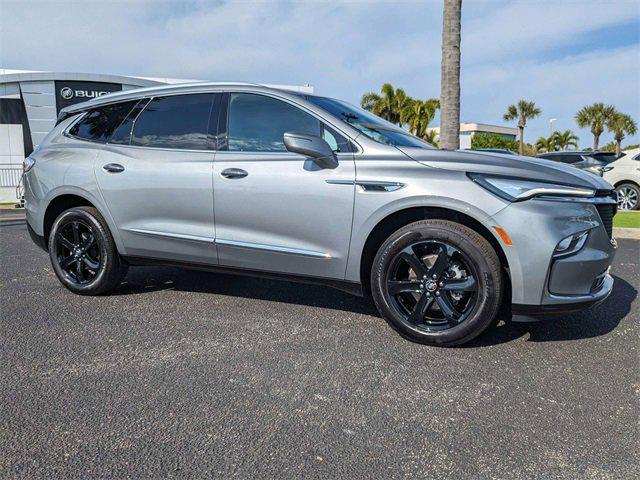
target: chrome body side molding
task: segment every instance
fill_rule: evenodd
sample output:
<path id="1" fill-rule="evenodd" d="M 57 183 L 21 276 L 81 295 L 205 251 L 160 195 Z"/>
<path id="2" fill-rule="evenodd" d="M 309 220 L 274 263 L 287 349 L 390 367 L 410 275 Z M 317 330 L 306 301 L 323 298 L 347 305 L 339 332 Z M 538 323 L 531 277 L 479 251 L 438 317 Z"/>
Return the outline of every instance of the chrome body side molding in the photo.
<path id="1" fill-rule="evenodd" d="M 328 259 L 332 256 L 326 253 L 300 249 L 255 243 L 221 239 L 216 239 L 214 244 L 243 248 L 259 250 L 281 253 L 298 255 L 316 258 L 321 258 Z"/>

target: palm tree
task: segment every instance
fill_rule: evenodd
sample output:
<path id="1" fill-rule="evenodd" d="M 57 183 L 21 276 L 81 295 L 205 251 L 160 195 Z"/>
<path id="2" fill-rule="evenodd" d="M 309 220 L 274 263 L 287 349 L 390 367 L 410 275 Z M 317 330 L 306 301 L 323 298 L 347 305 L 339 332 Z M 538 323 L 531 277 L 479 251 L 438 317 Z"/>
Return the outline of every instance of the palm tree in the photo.
<path id="1" fill-rule="evenodd" d="M 598 150 L 600 134 L 601 136 L 607 123 L 616 112 L 614 106 L 605 105 L 602 103 L 596 103 L 584 107 L 577 112 L 575 116 L 575 120 L 580 128 L 590 127 L 590 130 L 594 137 L 593 150 Z"/>
<path id="2" fill-rule="evenodd" d="M 555 145 L 561 150 L 565 150 L 569 147 L 573 147 L 574 149 L 578 147 L 578 143 L 579 138 L 570 130 L 566 130 L 563 132 L 555 131 L 552 135 L 553 140 Z"/>
<path id="3" fill-rule="evenodd" d="M 405 107 L 401 113 L 401 122 L 407 125 L 411 133 L 421 138 L 423 138 L 430 122 L 434 119 L 436 110 L 439 108 L 440 102 L 436 99 L 432 98 L 425 101 L 417 100 L 413 100 L 410 104 Z"/>
<path id="4" fill-rule="evenodd" d="M 438 140 L 437 142 L 438 133 L 434 130 L 428 130 L 430 131 L 426 131 L 422 139 L 434 147 L 439 148 L 440 146 Z"/>
<path id="5" fill-rule="evenodd" d="M 621 143 L 626 135 L 634 135 L 637 131 L 637 126 L 634 120 L 629 115 L 617 112 L 607 121 L 607 127 L 610 132 L 614 133 L 614 137 L 616 144 L 615 149 L 617 157 L 621 155 Z"/>
<path id="6" fill-rule="evenodd" d="M 365 93 L 360 101 L 363 108 L 388 121 L 402 126 L 402 121 L 401 117 L 402 111 L 410 105 L 413 100 L 401 89 L 395 89 L 390 83 L 386 83 L 382 86 L 380 95 L 373 92 Z"/>
<path id="7" fill-rule="evenodd" d="M 441 106 L 440 125 L 440 148 L 454 150 L 459 148 L 460 110 L 460 55 L 461 33 L 461 8 L 462 0 L 444 0 L 443 28 L 442 37 L 441 82 L 441 91 L 440 102 Z"/>
<path id="8" fill-rule="evenodd" d="M 555 138 L 553 134 L 549 137 L 539 137 L 535 144 L 535 147 L 538 152 L 552 152 L 557 151 L 557 146 L 555 142 Z"/>
<path id="9" fill-rule="evenodd" d="M 525 100 L 519 100 L 516 104 L 509 105 L 506 112 L 503 117 L 505 121 L 511 121 L 517 119 L 518 121 L 519 137 L 519 154 L 523 156 L 524 150 L 524 129 L 526 126 L 528 120 L 536 117 L 541 113 L 540 109 L 536 107 L 534 102 Z"/>

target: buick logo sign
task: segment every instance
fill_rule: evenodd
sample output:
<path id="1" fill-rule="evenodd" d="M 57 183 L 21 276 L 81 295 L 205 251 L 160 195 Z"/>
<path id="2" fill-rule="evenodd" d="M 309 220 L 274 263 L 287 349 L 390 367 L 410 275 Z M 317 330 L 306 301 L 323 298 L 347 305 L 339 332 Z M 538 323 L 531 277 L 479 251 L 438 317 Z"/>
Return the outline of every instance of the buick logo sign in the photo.
<path id="1" fill-rule="evenodd" d="M 65 87 L 60 90 L 60 94 L 63 99 L 68 100 L 74 97 L 74 92 L 71 88 L 67 87 Z"/>

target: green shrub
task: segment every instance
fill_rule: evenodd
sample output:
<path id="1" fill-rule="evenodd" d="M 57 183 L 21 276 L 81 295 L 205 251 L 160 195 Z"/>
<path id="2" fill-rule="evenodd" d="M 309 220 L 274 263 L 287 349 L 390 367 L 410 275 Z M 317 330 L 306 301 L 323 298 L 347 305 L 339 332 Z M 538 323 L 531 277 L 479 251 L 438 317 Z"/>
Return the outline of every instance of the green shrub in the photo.
<path id="1" fill-rule="evenodd" d="M 488 148 L 507 149 L 517 152 L 519 146 L 517 140 L 507 138 L 498 134 L 486 133 L 475 133 L 471 142 L 471 148 L 474 149 Z"/>

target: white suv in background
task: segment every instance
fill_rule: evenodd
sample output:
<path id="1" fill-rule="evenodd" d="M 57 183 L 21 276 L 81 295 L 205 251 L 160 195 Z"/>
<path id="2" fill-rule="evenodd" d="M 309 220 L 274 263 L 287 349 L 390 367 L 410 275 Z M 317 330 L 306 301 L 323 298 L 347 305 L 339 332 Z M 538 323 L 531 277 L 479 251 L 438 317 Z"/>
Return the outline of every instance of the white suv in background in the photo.
<path id="1" fill-rule="evenodd" d="M 637 148 L 623 152 L 623 156 L 617 160 L 609 164 L 610 170 L 604 173 L 604 179 L 614 186 L 618 194 L 618 206 L 620 210 L 640 210 L 640 148 Z"/>

